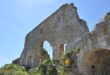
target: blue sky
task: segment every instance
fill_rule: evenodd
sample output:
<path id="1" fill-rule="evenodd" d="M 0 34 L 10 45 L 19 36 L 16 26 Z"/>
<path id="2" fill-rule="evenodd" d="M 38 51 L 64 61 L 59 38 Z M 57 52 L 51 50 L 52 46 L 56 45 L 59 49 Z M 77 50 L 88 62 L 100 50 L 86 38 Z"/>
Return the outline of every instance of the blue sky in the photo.
<path id="1" fill-rule="evenodd" d="M 92 31 L 95 26 L 95 24 L 99 22 L 103 17 L 106 13 L 110 11 L 110 0 L 0 0 L 0 66 L 5 65 L 3 64 L 9 63 L 14 59 L 18 58 L 20 55 L 23 49 L 24 45 L 24 40 L 27 33 L 35 27 L 47 17 L 62 5 L 62 4 L 67 3 L 74 3 L 76 7 L 77 5 L 78 11 L 79 16 L 87 21 L 90 31 L 91 29 Z M 49 45 L 45 46 L 48 47 L 48 46 Z"/>

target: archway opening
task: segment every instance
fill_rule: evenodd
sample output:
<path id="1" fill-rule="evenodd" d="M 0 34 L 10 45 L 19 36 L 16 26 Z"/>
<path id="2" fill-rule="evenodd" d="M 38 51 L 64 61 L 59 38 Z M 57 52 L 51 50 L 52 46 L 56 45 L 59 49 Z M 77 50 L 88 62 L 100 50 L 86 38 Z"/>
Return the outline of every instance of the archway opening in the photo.
<path id="1" fill-rule="evenodd" d="M 43 49 L 45 49 L 49 55 L 51 60 L 53 57 L 53 52 L 51 44 L 47 41 L 44 41 L 43 44 Z"/>
<path id="2" fill-rule="evenodd" d="M 60 55 L 61 57 L 65 54 L 66 50 L 66 48 L 67 44 L 63 43 L 65 44 L 61 44 L 59 48 L 60 48 Z"/>
<path id="3" fill-rule="evenodd" d="M 64 44 L 64 53 L 65 55 L 66 51 L 67 44 Z"/>

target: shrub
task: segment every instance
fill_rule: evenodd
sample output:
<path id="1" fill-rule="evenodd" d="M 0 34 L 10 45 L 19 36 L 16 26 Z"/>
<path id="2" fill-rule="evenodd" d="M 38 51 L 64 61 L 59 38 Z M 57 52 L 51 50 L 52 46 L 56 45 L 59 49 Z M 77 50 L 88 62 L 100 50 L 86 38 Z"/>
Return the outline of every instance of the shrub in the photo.
<path id="1" fill-rule="evenodd" d="M 16 64 L 7 64 L 1 68 L 0 69 L 0 73 L 4 75 L 28 75 L 24 67 L 22 66 L 20 66 Z"/>

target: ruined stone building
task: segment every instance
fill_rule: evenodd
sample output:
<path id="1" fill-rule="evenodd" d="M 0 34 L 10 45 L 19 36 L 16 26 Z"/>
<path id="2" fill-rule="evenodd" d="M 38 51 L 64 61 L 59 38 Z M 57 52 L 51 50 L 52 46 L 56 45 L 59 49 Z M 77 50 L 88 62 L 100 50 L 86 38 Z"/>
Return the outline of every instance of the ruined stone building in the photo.
<path id="1" fill-rule="evenodd" d="M 80 18 L 77 12 L 77 8 L 73 5 L 75 4 L 65 4 L 62 6 L 55 12 L 30 32 L 27 35 L 25 39 L 25 43 L 23 51 L 19 60 L 20 64 L 25 66 L 29 66 L 29 67 L 33 68 L 39 65 L 41 57 L 41 52 L 43 48 L 43 45 L 44 41 L 48 41 L 52 47 L 53 53 L 53 59 L 55 60 L 59 60 L 64 53 L 64 46 L 66 43 L 66 51 L 70 50 L 74 48 L 81 48 L 80 53 L 77 54 L 78 59 L 77 61 L 78 71 L 83 75 L 94 75 L 96 74 L 85 73 L 86 70 L 84 66 L 84 61 L 83 59 L 85 54 L 93 49 L 98 48 L 102 48 L 110 50 L 110 13 L 108 13 L 105 17 L 105 19 L 101 22 L 97 24 L 96 23 L 96 27 L 91 33 L 89 30 L 87 24 L 85 20 L 81 19 Z M 109 63 L 110 61 L 110 57 L 108 61 Z M 102 74 L 97 74 L 100 75 Z M 108 51 L 107 53 L 109 53 Z"/>

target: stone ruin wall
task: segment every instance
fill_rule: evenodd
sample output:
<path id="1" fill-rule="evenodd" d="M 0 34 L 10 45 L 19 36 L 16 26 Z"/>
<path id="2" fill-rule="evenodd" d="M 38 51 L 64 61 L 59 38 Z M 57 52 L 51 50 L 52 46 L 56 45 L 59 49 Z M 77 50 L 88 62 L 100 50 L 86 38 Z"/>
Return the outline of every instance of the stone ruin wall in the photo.
<path id="1" fill-rule="evenodd" d="M 90 50 L 94 48 L 102 48 L 109 49 L 110 51 L 110 17 L 110 13 L 107 14 L 104 21 L 97 24 L 95 29 L 91 32 L 89 32 L 86 22 L 84 20 L 80 19 L 77 13 L 77 8 L 72 4 L 66 4 L 62 6 L 61 5 L 60 9 L 59 9 L 44 21 L 38 26 L 29 33 L 26 37 L 24 48 L 24 49 L 21 55 L 20 60 L 20 64 L 26 66 L 28 66 L 32 68 L 37 67 L 40 62 L 40 52 L 42 49 L 43 41 L 48 41 L 51 45 L 53 49 L 53 57 L 55 60 L 59 60 L 61 56 L 62 48 L 59 47 L 63 44 L 67 44 L 66 49 L 66 50 L 70 50 L 74 48 L 79 48 L 81 49 L 79 54 L 77 55 L 78 57 L 77 65 L 80 72 L 84 72 L 85 69 L 84 68 L 82 62 L 83 64 L 83 58 L 84 54 L 88 52 Z"/>
<path id="2" fill-rule="evenodd" d="M 84 35 L 75 42 L 73 41 L 70 42 L 69 47 L 67 50 L 70 50 L 74 48 L 80 48 L 81 49 L 79 54 L 77 55 L 78 57 L 77 66 L 78 64 L 79 70 L 83 72 L 85 70 L 83 66 L 84 66 L 83 63 L 83 56 L 88 52 L 93 49 L 98 48 L 102 48 L 110 50 L 110 13 L 108 13 L 105 17 L 103 21 L 97 24 L 96 25 L 95 29 L 91 32 L 89 32 Z"/>
<path id="3" fill-rule="evenodd" d="M 66 4 L 62 6 L 61 5 L 60 9 L 59 9 L 44 21 L 38 26 L 29 33 L 26 37 L 25 42 L 24 49 L 20 58 L 20 64 L 25 66 L 29 66 L 29 67 L 33 68 L 39 65 L 41 57 L 40 52 L 42 51 L 43 47 L 43 43 L 44 41 L 48 41 L 52 47 L 53 49 L 53 59 L 55 60 L 59 60 L 63 54 L 63 50 L 64 44 L 67 44 L 67 47 L 69 47 L 69 45 L 72 40 L 75 41 L 80 37 L 80 38 L 87 32 L 89 32 L 88 29 L 86 22 L 84 20 L 80 19 L 77 13 L 77 8 L 72 4 Z"/>

